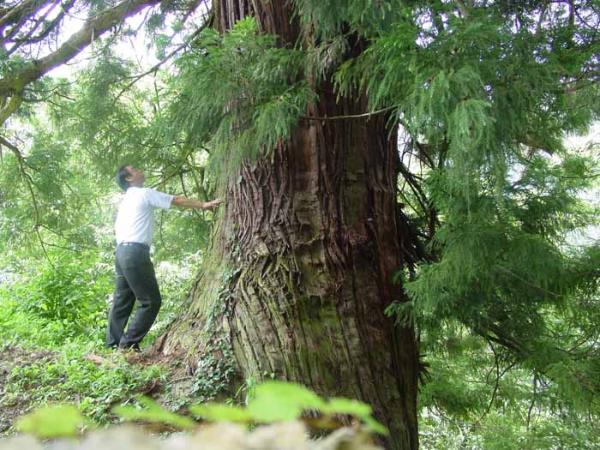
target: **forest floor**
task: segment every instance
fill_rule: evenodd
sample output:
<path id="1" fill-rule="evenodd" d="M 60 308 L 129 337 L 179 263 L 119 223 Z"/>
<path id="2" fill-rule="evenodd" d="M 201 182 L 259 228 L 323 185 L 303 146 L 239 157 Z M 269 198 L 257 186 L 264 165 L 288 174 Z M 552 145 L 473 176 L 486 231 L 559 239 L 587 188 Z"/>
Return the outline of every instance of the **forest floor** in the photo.
<path id="1" fill-rule="evenodd" d="M 163 361 L 148 353 L 97 352 L 77 351 L 68 353 L 38 349 L 34 350 L 13 344 L 0 346 L 0 437 L 15 433 L 14 424 L 19 417 L 44 404 L 65 402 L 76 403 L 99 424 L 113 423 L 117 420 L 111 413 L 112 407 L 117 404 L 130 402 L 138 395 L 157 397 L 165 401 L 173 400 L 173 389 L 181 378 L 180 371 L 172 370 L 167 361 Z"/>
<path id="2" fill-rule="evenodd" d="M 31 365 L 35 363 L 45 363 L 51 360 L 55 356 L 52 352 L 46 351 L 32 351 L 16 346 L 7 346 L 0 349 L 0 433 L 4 433 L 10 429 L 16 418 L 28 412 L 31 408 L 31 403 L 27 398 L 26 393 L 16 392 L 10 392 L 8 385 L 10 382 L 11 374 L 15 368 L 23 368 Z"/>

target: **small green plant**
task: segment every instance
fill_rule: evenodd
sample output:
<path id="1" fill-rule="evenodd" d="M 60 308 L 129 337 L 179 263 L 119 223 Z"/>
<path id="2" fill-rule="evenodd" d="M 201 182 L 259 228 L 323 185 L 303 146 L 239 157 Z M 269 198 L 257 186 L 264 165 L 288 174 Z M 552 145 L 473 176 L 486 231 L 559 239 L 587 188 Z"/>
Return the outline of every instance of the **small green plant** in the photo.
<path id="1" fill-rule="evenodd" d="M 193 428 L 196 423 L 188 417 L 176 414 L 165 409 L 151 399 L 146 397 L 141 396 L 137 398 L 140 407 L 128 405 L 121 405 L 114 408 L 112 411 L 126 421 L 140 421 L 165 424 L 178 429 L 187 430 Z"/>
<path id="2" fill-rule="evenodd" d="M 351 416 L 361 421 L 370 432 L 387 435 L 387 429 L 373 418 L 371 406 L 355 400 L 341 398 L 323 399 L 312 391 L 298 384 L 279 381 L 268 381 L 256 386 L 255 395 L 246 407 L 215 403 L 192 405 L 189 409 L 193 416 L 210 422 L 231 422 L 245 424 L 265 424 L 302 419 L 307 411 L 317 412 L 326 420 L 340 415 Z M 89 424 L 78 408 L 72 405 L 56 405 L 39 408 L 18 420 L 17 429 L 23 432 L 33 434 L 41 438 L 50 438 L 76 435 L 83 426 Z M 192 430 L 197 424 L 190 416 L 177 414 L 164 408 L 150 398 L 139 396 L 135 405 L 121 405 L 113 408 L 112 412 L 125 421 L 148 422 L 166 425 L 171 428 L 182 430 Z M 332 423 L 328 420 L 310 422 L 313 427 L 321 424 Z"/>
<path id="3" fill-rule="evenodd" d="M 75 436 L 78 432 L 85 424 L 85 420 L 80 411 L 74 405 L 56 405 L 43 408 L 41 408 L 20 418 L 16 425 L 17 430 L 26 433 L 32 434 L 40 438 L 50 438 L 71 436 Z"/>
<path id="4" fill-rule="evenodd" d="M 220 403 L 208 403 L 189 406 L 189 409 L 194 416 L 209 421 L 222 421 L 249 424 L 264 424 L 301 419 L 307 411 L 318 412 L 324 419 L 329 419 L 339 415 L 349 415 L 361 421 L 369 431 L 384 435 L 388 434 L 388 430 L 372 416 L 372 407 L 362 402 L 344 398 L 333 398 L 326 401 L 312 391 L 298 384 L 273 380 L 255 386 L 254 395 L 246 407 L 237 406 Z M 188 429 L 193 426 L 193 422 L 185 416 L 177 415 L 162 408 L 151 400 L 140 398 L 140 405 L 146 408 L 139 409 L 133 406 L 121 406 L 114 408 L 113 412 L 125 420 L 140 420 L 161 423 L 180 429 Z M 315 424 L 328 422 L 324 420 Z"/>

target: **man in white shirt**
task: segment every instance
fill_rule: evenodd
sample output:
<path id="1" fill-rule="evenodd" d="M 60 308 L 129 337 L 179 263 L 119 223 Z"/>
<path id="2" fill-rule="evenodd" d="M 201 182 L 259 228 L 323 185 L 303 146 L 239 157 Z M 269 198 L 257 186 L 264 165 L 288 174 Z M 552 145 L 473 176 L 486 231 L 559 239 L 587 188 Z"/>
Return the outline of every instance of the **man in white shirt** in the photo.
<path id="1" fill-rule="evenodd" d="M 160 309 L 161 297 L 154 270 L 149 254 L 154 224 L 154 210 L 158 208 L 167 209 L 172 205 L 184 208 L 211 209 L 219 205 L 221 200 L 205 202 L 167 194 L 143 187 L 145 179 L 144 172 L 129 165 L 120 167 L 117 174 L 117 182 L 126 193 L 119 207 L 115 227 L 117 245 L 115 270 L 116 274 L 116 284 L 113 302 L 109 315 L 106 343 L 108 347 L 131 348 L 139 351 L 139 343 L 149 331 Z M 140 304 L 126 332 L 125 328 L 131 314 L 136 298 Z"/>

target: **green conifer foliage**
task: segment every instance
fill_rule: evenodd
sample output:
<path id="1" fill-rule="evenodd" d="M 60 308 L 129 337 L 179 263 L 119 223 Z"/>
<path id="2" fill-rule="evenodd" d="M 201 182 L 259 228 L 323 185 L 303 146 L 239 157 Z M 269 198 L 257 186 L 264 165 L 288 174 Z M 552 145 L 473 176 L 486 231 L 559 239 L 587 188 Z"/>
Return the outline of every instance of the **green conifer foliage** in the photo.
<path id="1" fill-rule="evenodd" d="M 222 37 L 209 30 L 197 41 L 195 50 L 179 61 L 178 99 L 174 104 L 177 126 L 235 166 L 241 159 L 266 153 L 281 139 L 285 140 L 324 79 L 332 75 L 340 97 L 367 94 L 373 111 L 394 111 L 390 127 L 400 126 L 408 141 L 402 153 L 414 153 L 420 164 L 405 165 L 400 185 L 409 186 L 413 192 L 400 191 L 422 236 L 428 257 L 405 277 L 412 303 L 389 309 L 416 322 L 427 343 L 448 324 L 459 324 L 492 344 L 508 350 L 509 358 L 543 376 L 553 377 L 559 387 L 588 400 L 598 392 L 598 356 L 594 344 L 597 334 L 588 320 L 573 324 L 572 313 L 584 303 L 589 317 L 597 317 L 597 268 L 600 264 L 595 246 L 584 249 L 573 247 L 572 234 L 593 222 L 597 211 L 581 200 L 581 193 L 596 186 L 598 166 L 590 151 L 566 149 L 562 142 L 567 133 L 584 133 L 598 116 L 597 57 L 599 47 L 594 24 L 598 21 L 597 6 L 592 2 L 525 3 L 495 2 L 421 2 L 321 1 L 299 0 L 294 2 L 305 33 L 294 49 L 278 47 L 276 36 L 257 35 L 254 21 L 245 19 Z M 366 49 L 353 58 L 350 49 L 359 42 Z"/>
<path id="2" fill-rule="evenodd" d="M 276 37 L 258 34 L 255 19 L 248 18 L 238 22 L 232 30 L 223 36 L 211 29 L 203 31 L 191 52 L 178 60 L 179 76 L 175 84 L 176 99 L 171 106 L 176 129 L 184 129 L 192 144 L 208 146 L 212 150 L 216 171 L 226 169 L 225 162 L 229 163 L 229 169 L 237 167 L 243 158 L 264 155 L 273 149 L 280 141 L 288 138 L 291 130 L 297 123 L 300 116 L 304 114 L 308 104 L 315 96 L 302 72 L 305 62 L 304 53 L 297 49 L 280 48 L 276 46 Z"/>
<path id="3" fill-rule="evenodd" d="M 598 393 L 598 355 L 594 343 L 598 334 L 585 325 L 570 330 L 581 339 L 575 350 L 565 332 L 574 306 L 584 303 L 591 318 L 597 315 L 597 268 L 600 264 L 595 244 L 584 250 L 573 247 L 572 232 L 593 222 L 598 213 L 582 202 L 581 193 L 596 183 L 599 169 L 591 154 L 564 148 L 562 141 L 566 133 L 584 131 L 597 117 L 598 91 L 595 85 L 598 48 L 592 25 L 598 21 L 597 6 L 590 2 L 571 2 L 571 12 L 564 3 L 550 6 L 538 1 L 508 13 L 503 5 L 486 2 L 463 2 L 471 7 L 456 9 L 448 2 L 433 2 L 438 8 L 404 6 L 405 17 L 379 33 L 360 57 L 347 61 L 336 74 L 339 91 L 347 95 L 362 89 L 368 93 L 373 109 L 393 107 L 410 141 L 408 150 L 416 153 L 424 167 L 414 174 L 406 167 L 407 181 L 420 180 L 421 206 L 414 209 L 418 223 L 425 223 L 429 214 L 435 214 L 435 231 L 427 242 L 431 260 L 420 265 L 407 286 L 412 299 L 412 315 L 424 331 L 442 327 L 444 322 L 456 320 L 492 342 L 511 349 L 513 356 L 530 368 L 555 378 L 563 389 L 589 397 Z M 406 315 L 406 307 L 397 309 Z"/>

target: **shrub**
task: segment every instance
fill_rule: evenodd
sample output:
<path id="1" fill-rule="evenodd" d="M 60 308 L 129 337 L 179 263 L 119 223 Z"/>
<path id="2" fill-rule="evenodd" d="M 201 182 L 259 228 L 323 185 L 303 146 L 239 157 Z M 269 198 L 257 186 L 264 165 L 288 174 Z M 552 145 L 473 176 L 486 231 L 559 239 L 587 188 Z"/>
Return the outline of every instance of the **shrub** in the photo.
<path id="1" fill-rule="evenodd" d="M 4 315 L 12 318 L 6 323 L 0 323 L 0 333 L 10 333 L 8 325 L 15 326 L 15 320 L 25 320 L 35 322 L 36 326 L 43 324 L 44 333 L 37 335 L 34 340 L 41 339 L 45 342 L 51 343 L 82 335 L 98 335 L 105 325 L 107 305 L 106 299 L 108 294 L 112 289 L 112 270 L 109 265 L 101 262 L 95 253 L 81 254 L 75 259 L 71 253 L 64 252 L 52 255 L 52 262 L 47 261 L 24 275 L 17 281 L 0 289 L 0 306 Z"/>

